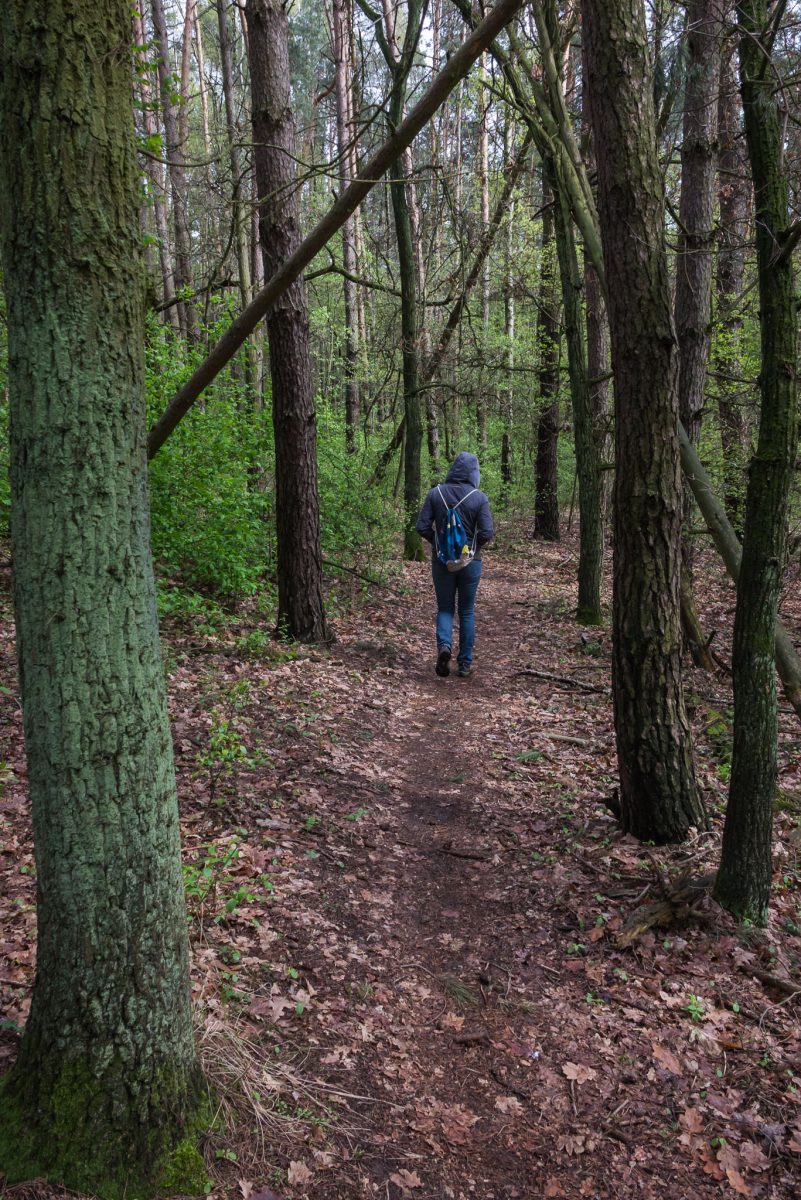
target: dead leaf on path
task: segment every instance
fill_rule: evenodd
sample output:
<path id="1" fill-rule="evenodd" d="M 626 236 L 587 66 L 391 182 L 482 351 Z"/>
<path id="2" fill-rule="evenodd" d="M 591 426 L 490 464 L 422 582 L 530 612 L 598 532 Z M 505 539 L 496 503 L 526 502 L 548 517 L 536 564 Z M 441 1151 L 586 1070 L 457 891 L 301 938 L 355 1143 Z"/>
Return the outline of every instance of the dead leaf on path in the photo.
<path id="1" fill-rule="evenodd" d="M 550 1200 L 555 1197 L 565 1197 L 567 1194 L 559 1181 L 551 1176 L 546 1183 L 543 1195 Z"/>
<path id="2" fill-rule="evenodd" d="M 397 1172 L 390 1175 L 390 1181 L 394 1183 L 404 1191 L 420 1188 L 423 1184 L 419 1176 L 416 1172 L 402 1169 Z"/>
<path id="3" fill-rule="evenodd" d="M 652 1042 L 652 1049 L 653 1057 L 665 1068 L 672 1073 L 678 1076 L 683 1073 L 681 1065 L 678 1059 L 668 1048 L 657 1042 Z"/>
<path id="4" fill-rule="evenodd" d="M 576 1064 L 571 1062 L 567 1062 L 562 1065 L 562 1072 L 568 1079 L 581 1084 L 596 1078 L 596 1070 L 583 1064 Z"/>
<path id="5" fill-rule="evenodd" d="M 573 1155 L 577 1156 L 585 1153 L 586 1148 L 586 1135 L 565 1135 L 557 1138 L 557 1147 L 562 1150 L 566 1151 L 567 1155 Z"/>
<path id="6" fill-rule="evenodd" d="M 726 1169 L 726 1176 L 730 1185 L 734 1191 L 741 1195 L 752 1196 L 752 1190 L 745 1181 L 742 1175 L 735 1169 L 730 1167 Z"/>
<path id="7" fill-rule="evenodd" d="M 442 1128 L 446 1139 L 453 1144 L 461 1145 L 468 1141 L 469 1131 L 478 1120 L 477 1116 L 461 1104 L 449 1106 L 442 1106 L 441 1110 Z"/>
<path id="8" fill-rule="evenodd" d="M 508 1115 L 515 1116 L 521 1115 L 524 1111 L 524 1107 L 518 1098 L 514 1096 L 498 1096 L 495 1101 L 495 1108 Z"/>
<path id="9" fill-rule="evenodd" d="M 751 1141 L 745 1141 L 740 1144 L 739 1151 L 740 1159 L 748 1169 L 757 1172 L 761 1172 L 770 1169 L 770 1161 L 757 1144 Z"/>
<path id="10" fill-rule="evenodd" d="M 465 1021 L 465 1017 L 448 1011 L 441 1019 L 441 1024 L 442 1028 L 458 1030 L 462 1029 Z"/>
<path id="11" fill-rule="evenodd" d="M 305 1186 L 312 1178 L 312 1172 L 302 1161 L 291 1161 L 287 1173 L 287 1182 L 292 1186 Z"/>
<path id="12" fill-rule="evenodd" d="M 697 1108 L 691 1107 L 686 1109 L 679 1117 L 679 1123 L 688 1133 L 695 1134 L 699 1134 L 703 1132 L 704 1124 L 702 1116 Z"/>

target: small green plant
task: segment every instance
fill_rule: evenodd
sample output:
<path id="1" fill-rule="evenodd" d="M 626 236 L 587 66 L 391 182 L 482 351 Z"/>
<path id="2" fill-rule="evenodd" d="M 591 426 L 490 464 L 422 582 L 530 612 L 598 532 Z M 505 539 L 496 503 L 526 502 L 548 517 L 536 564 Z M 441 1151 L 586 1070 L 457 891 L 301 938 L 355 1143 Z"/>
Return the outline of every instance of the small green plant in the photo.
<path id="1" fill-rule="evenodd" d="M 197 766 L 201 769 L 198 774 L 205 773 L 210 800 L 215 801 L 221 782 L 231 776 L 237 767 L 251 768 L 257 765 L 258 759 L 253 756 L 243 742 L 241 733 L 234 726 L 231 720 L 221 714 L 218 709 L 212 712 L 212 722 L 206 750 L 199 753 L 196 759 Z"/>
<path id="2" fill-rule="evenodd" d="M 369 813 L 367 808 L 359 807 L 354 812 L 345 815 L 344 819 L 351 822 L 357 822 Z"/>
<path id="3" fill-rule="evenodd" d="M 586 950 L 586 945 L 579 942 L 573 942 L 567 945 L 567 955 L 576 955 L 583 954 Z"/>
<path id="4" fill-rule="evenodd" d="M 697 1023 L 705 1016 L 705 1005 L 703 999 L 696 995 L 691 993 L 685 1006 L 683 1006 L 683 1011 L 687 1012 L 693 1022 Z"/>

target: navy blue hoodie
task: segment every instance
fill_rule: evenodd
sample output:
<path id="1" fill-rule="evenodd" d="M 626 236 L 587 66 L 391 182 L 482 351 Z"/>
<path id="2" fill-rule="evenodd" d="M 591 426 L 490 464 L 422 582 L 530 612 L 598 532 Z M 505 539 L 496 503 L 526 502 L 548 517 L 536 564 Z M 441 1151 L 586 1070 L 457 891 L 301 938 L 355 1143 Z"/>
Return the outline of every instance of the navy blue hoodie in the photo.
<path id="1" fill-rule="evenodd" d="M 434 528 L 441 528 L 445 515 L 446 505 L 452 507 L 465 497 L 458 510 L 466 534 L 471 543 L 475 535 L 478 557 L 481 547 L 491 540 L 495 531 L 487 497 L 484 492 L 477 490 L 480 482 L 480 469 L 476 455 L 464 452 L 458 455 L 449 469 L 445 482 L 429 491 L 417 520 L 416 529 L 425 540 L 434 543 Z"/>

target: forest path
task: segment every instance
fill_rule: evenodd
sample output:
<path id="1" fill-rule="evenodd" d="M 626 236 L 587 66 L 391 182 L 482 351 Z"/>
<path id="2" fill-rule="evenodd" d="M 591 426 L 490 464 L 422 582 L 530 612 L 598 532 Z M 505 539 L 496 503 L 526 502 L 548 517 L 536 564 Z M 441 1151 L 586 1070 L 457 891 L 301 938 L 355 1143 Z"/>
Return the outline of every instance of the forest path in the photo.
<path id="1" fill-rule="evenodd" d="M 542 1197 L 716 1197 L 726 1193 L 791 1200 L 801 1179 L 801 1039 L 791 1004 L 778 1005 L 740 967 L 801 973 L 801 898 L 796 821 L 784 812 L 777 817 L 777 896 L 771 931 L 744 945 L 720 912 L 709 910 L 710 924 L 644 933 L 629 950 L 619 948 L 615 935 L 638 902 L 660 892 L 651 856 L 618 829 L 603 803 L 615 784 L 608 630 L 582 630 L 574 623 L 576 546 L 526 546 L 519 557 L 488 555 L 477 601 L 476 674 L 467 680 L 434 675 L 434 603 L 429 564 L 407 564 L 399 581 L 334 616 L 339 640 L 329 651 L 281 650 L 268 640 L 256 607 L 221 628 L 165 626 L 165 644 L 181 809 L 195 1000 L 207 1068 L 236 1091 L 258 1091 L 269 1128 L 262 1145 L 247 1114 L 234 1136 L 219 1128 L 207 1144 L 216 1200 L 538 1200 Z M 20 718 L 13 696 L 1 694 L 0 756 L 10 765 L 0 815 L 0 1069 L 11 1058 L 27 1010 L 35 947 L 34 890 Z M 726 679 L 690 674 L 700 779 L 711 802 L 724 796 Z M 663 870 L 701 872 L 715 865 L 716 841 L 703 838 L 657 854 Z M 711 569 L 701 608 L 708 629 L 729 628 L 732 591 Z M 801 795 L 797 728 L 789 716 L 782 726 L 781 786 L 788 797 Z M 0 649 L 11 680 L 13 648 L 8 620 L 0 628 Z M 61 1193 L 49 1186 L 11 1194 L 48 1200 Z M 230 1048 L 242 1038 L 249 1047 L 250 1068 Z M 799 613 L 784 613 L 799 635 Z"/>

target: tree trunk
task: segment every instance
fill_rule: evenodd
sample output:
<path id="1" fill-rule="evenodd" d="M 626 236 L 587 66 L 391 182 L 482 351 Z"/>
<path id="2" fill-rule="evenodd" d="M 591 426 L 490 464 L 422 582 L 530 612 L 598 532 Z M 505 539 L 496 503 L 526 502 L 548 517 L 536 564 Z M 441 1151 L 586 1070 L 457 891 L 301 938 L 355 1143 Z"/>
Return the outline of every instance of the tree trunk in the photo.
<path id="1" fill-rule="evenodd" d="M 761 407 L 758 443 L 750 468 L 733 643 L 734 730 L 731 780 L 720 866 L 715 887 L 716 898 L 739 919 L 766 924 L 772 871 L 772 821 L 777 765 L 777 703 L 774 664 L 774 636 L 785 542 L 787 502 L 797 453 L 797 396 L 796 381 L 798 338 L 790 232 L 788 228 L 788 187 L 783 168 L 781 125 L 774 95 L 775 81 L 760 40 L 768 26 L 767 0 L 751 0 L 736 7 L 743 34 L 739 48 L 740 74 L 747 144 L 754 185 L 761 330 Z"/>
<path id="2" fill-rule="evenodd" d="M 33 1000 L 17 1060 L 0 1088 L 0 1168 L 8 1183 L 41 1175 L 105 1198 L 151 1195 L 159 1189 L 170 1155 L 197 1119 L 201 1082 L 193 1038 L 175 780 L 159 644 L 149 539 L 143 381 L 143 296 L 137 208 L 137 171 L 131 114 L 130 7 L 124 0 L 105 0 L 89 8 L 78 0 L 7 0 L 0 10 L 0 185 L 12 411 L 12 526 L 17 639 L 37 872 L 38 950 Z M 203 1161 L 188 1144 L 195 1180 L 176 1178 L 177 1191 L 196 1183 Z"/>
<path id="3" fill-rule="evenodd" d="M 501 458 L 500 462 L 501 488 L 500 498 L 502 506 L 508 505 L 513 478 L 512 459 L 512 430 L 514 418 L 514 382 L 516 319 L 516 304 L 514 288 L 514 255 L 516 220 L 515 190 L 509 195 L 506 227 L 504 297 L 504 322 L 506 383 L 502 393 L 501 415 L 502 427 Z M 511 162 L 515 133 L 514 122 L 511 115 L 507 110 L 504 131 L 504 162 Z"/>
<path id="4" fill-rule="evenodd" d="M 350 16 L 346 0 L 333 0 L 331 28 L 332 51 L 335 65 L 336 117 L 339 181 L 343 192 L 351 181 L 354 158 L 352 140 L 356 133 L 352 126 L 350 94 L 352 69 L 350 58 Z M 356 450 L 355 435 L 360 406 L 359 397 L 358 366 L 360 354 L 356 286 L 352 279 L 357 273 L 354 220 L 351 216 L 342 227 L 342 248 L 345 276 L 343 280 L 345 319 L 345 421 L 346 443 L 349 454 Z"/>
<path id="5" fill-rule="evenodd" d="M 583 275 L 579 264 L 572 217 L 565 196 L 557 193 L 555 200 L 556 241 L 563 296 L 565 333 L 572 402 L 574 437 L 580 518 L 577 621 L 586 625 L 602 625 L 601 596 L 603 553 L 602 479 L 594 417 L 588 381 L 582 305 Z"/>
<path id="6" fill-rule="evenodd" d="M 722 71 L 719 105 L 719 137 L 720 145 L 718 191 L 719 213 L 719 241 L 716 282 L 716 297 L 720 324 L 716 344 L 715 361 L 720 432 L 724 469 L 723 493 L 727 513 L 736 530 L 741 534 L 748 441 L 745 417 L 744 386 L 740 381 L 743 371 L 741 356 L 742 318 L 737 301 L 743 289 L 750 184 L 742 145 L 736 73 L 733 52 Z"/>
<path id="7" fill-rule="evenodd" d="M 419 368 L 419 337 L 420 325 L 415 251 L 408 192 L 411 182 L 408 176 L 406 155 L 402 152 L 391 167 L 390 194 L 397 246 L 401 300 L 401 344 L 405 426 L 404 441 L 404 557 L 408 560 L 422 560 L 424 556 L 420 537 L 415 528 L 420 502 L 421 478 L 422 421 Z M 396 132 L 403 120 L 408 80 L 413 63 L 427 0 L 405 0 L 405 31 L 402 47 L 396 41 L 397 12 L 384 3 L 384 28 L 376 27 L 379 42 L 392 82 L 387 114 L 390 136 Z"/>
<path id="8" fill-rule="evenodd" d="M 308 312 L 304 280 L 298 277 L 271 309 L 266 319 L 272 387 L 272 409 L 275 446 L 278 601 L 278 635 L 306 642 L 328 641 L 322 594 L 322 570 L 316 452 L 316 420 L 308 339 Z M 299 246 L 301 240 L 298 219 L 299 201 L 294 168 L 294 123 L 291 111 L 287 16 L 280 0 L 247 0 L 246 9 L 251 80 L 255 164 L 260 203 L 260 237 L 266 275 L 271 277 Z"/>
<path id="9" fill-rule="evenodd" d="M 164 318 L 178 334 L 180 326 L 175 300 L 173 271 L 171 261 L 165 195 L 164 169 L 155 157 L 146 159 L 146 169 L 153 212 L 162 282 L 162 299 L 164 307 Z M 146 137 L 154 147 L 158 141 L 158 125 L 155 114 L 149 78 L 144 58 L 137 73 L 143 128 Z M 142 12 L 137 7 L 133 15 L 135 45 L 143 47 L 147 45 Z"/>
<path id="10" fill-rule="evenodd" d="M 486 238 L 490 220 L 489 176 L 488 153 L 488 132 L 487 127 L 489 107 L 487 88 L 486 53 L 481 56 L 478 80 L 478 106 L 479 114 L 478 137 L 478 164 L 480 177 L 481 199 L 480 212 L 482 239 Z M 476 408 L 479 448 L 479 455 L 485 456 L 487 448 L 487 403 L 485 379 L 486 361 L 489 351 L 490 313 L 490 261 L 486 255 L 481 272 L 482 339 L 483 361 L 480 368 L 480 382 Z M 506 163 L 510 162 L 507 148 Z"/>
<path id="11" fill-rule="evenodd" d="M 697 444 L 700 431 L 711 333 L 712 259 L 714 240 L 715 181 L 717 153 L 717 103 L 719 90 L 723 0 L 690 0 L 687 10 L 687 56 L 681 160 L 680 224 L 676 270 L 675 317 L 679 356 L 679 413 L 690 440 Z"/>
<path id="12" fill-rule="evenodd" d="M 238 271 L 238 286 L 243 309 L 250 302 L 252 290 L 248 230 L 250 215 L 246 199 L 246 178 L 241 165 L 239 149 L 239 134 L 236 118 L 231 34 L 227 4 L 228 0 L 217 0 L 217 9 L 222 79 L 226 120 L 226 128 L 231 176 L 231 216 Z M 251 393 L 255 392 L 258 370 L 256 346 L 252 338 L 247 345 L 247 382 Z"/>
<path id="13" fill-rule="evenodd" d="M 678 382 L 680 419 L 692 443 L 699 441 L 711 337 L 712 279 L 714 236 L 715 183 L 717 152 L 717 118 L 724 0 L 690 0 L 687 10 L 687 36 L 679 213 L 679 233 L 676 265 L 675 314 L 679 364 Z M 682 582 L 681 598 L 683 629 L 695 664 L 711 670 L 713 664 L 701 632 L 693 595 L 693 542 L 686 535 L 693 509 L 691 491 L 685 480 L 684 491 L 685 535 L 682 546 L 682 570 L 687 579 Z"/>
<path id="14" fill-rule="evenodd" d="M 190 296 L 192 287 L 191 250 L 187 213 L 186 178 L 184 164 L 185 148 L 181 141 L 176 105 L 174 101 L 175 81 L 170 68 L 170 52 L 163 0 L 151 0 L 153 21 L 158 55 L 158 69 L 165 134 L 165 146 L 171 190 L 175 247 L 175 290 L 178 297 L 178 311 L 181 330 L 185 337 L 192 339 L 197 338 L 197 322 L 194 303 Z"/>
<path id="15" fill-rule="evenodd" d="M 540 297 L 537 322 L 538 331 L 540 414 L 538 420 L 535 489 L 535 513 L 534 536 L 549 541 L 560 541 L 557 462 L 559 423 L 559 395 L 561 332 L 560 325 L 560 291 L 558 279 L 554 230 L 553 195 L 550 184 L 553 167 L 543 164 L 543 207 L 540 276 Z"/>
<path id="16" fill-rule="evenodd" d="M 707 817 L 695 783 L 691 736 L 683 698 L 679 599 L 681 502 L 678 444 L 677 359 L 663 223 L 663 191 L 658 159 L 643 0 L 583 0 L 591 116 L 598 169 L 598 196 L 608 297 L 616 407 L 613 686 L 623 828 L 642 839 L 663 842 L 683 839 L 692 826 L 707 827 Z"/>

